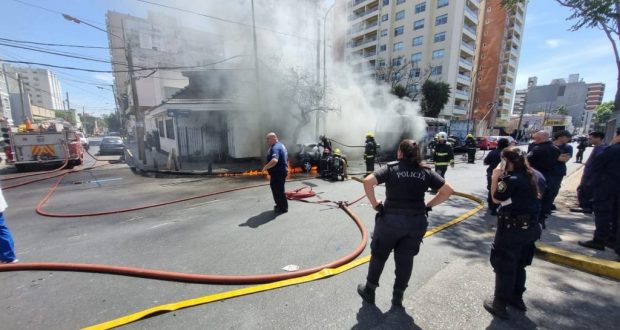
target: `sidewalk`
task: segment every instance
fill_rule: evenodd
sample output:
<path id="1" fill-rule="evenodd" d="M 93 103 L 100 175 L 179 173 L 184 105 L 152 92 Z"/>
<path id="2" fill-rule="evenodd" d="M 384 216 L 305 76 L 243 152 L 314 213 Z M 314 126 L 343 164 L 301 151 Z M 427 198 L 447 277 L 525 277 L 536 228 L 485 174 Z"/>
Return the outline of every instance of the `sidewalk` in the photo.
<path id="1" fill-rule="evenodd" d="M 542 237 L 537 247 L 539 257 L 557 263 L 584 271 L 620 280 L 620 262 L 616 262 L 618 257 L 612 249 L 607 248 L 603 251 L 593 250 L 578 245 L 578 241 L 591 240 L 595 229 L 593 214 L 573 213 L 569 209 L 577 206 L 577 188 L 580 182 L 583 171 L 583 165 L 563 179 L 561 191 L 555 202 L 557 209 L 546 221 L 547 229 L 543 231 Z"/>

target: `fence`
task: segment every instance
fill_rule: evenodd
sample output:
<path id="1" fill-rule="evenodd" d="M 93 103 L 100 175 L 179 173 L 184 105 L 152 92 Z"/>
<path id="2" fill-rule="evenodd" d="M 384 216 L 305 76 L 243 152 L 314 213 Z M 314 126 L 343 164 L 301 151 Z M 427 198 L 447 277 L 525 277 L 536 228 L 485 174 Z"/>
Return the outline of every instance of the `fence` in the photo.
<path id="1" fill-rule="evenodd" d="M 206 126 L 201 127 L 179 127 L 178 131 L 179 145 L 179 156 L 183 161 L 190 162 L 215 161 L 222 161 L 226 158 L 227 150 L 227 142 L 223 133 L 221 132 L 211 130 L 207 130 Z"/>

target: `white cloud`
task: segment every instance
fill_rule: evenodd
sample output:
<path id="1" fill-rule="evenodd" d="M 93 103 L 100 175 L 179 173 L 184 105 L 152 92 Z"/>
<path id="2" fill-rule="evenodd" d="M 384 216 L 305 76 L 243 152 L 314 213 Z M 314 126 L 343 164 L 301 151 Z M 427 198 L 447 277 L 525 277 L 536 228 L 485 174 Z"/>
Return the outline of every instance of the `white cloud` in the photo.
<path id="1" fill-rule="evenodd" d="M 94 78 L 107 84 L 113 84 L 114 78 L 112 74 L 108 73 L 96 73 L 92 75 Z"/>
<path id="2" fill-rule="evenodd" d="M 549 39 L 545 41 L 545 43 L 547 47 L 552 49 L 557 48 L 562 44 L 564 44 L 564 40 L 560 39 Z"/>

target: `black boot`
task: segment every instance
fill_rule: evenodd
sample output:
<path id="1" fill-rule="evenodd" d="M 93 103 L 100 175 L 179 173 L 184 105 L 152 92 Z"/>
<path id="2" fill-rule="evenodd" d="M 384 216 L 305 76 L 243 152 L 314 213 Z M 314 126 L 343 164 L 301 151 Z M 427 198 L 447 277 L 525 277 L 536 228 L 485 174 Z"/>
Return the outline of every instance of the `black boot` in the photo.
<path id="1" fill-rule="evenodd" d="M 363 298 L 363 300 L 370 304 L 374 304 L 375 302 L 375 290 L 377 286 L 367 282 L 366 284 L 358 284 L 357 291 L 359 295 Z"/>
<path id="2" fill-rule="evenodd" d="M 508 305 L 515 308 L 516 309 L 523 312 L 527 311 L 527 307 L 524 302 L 521 296 L 514 296 L 516 297 L 512 297 L 508 302 Z"/>
<path id="3" fill-rule="evenodd" d="M 483 306 L 486 310 L 493 315 L 506 320 L 510 318 L 506 309 L 506 303 L 500 299 L 492 296 L 484 300 Z"/>
<path id="4" fill-rule="evenodd" d="M 403 302 L 404 290 L 396 290 L 396 288 L 393 292 L 393 296 L 391 302 L 392 302 L 392 306 L 395 307 L 403 308 Z"/>

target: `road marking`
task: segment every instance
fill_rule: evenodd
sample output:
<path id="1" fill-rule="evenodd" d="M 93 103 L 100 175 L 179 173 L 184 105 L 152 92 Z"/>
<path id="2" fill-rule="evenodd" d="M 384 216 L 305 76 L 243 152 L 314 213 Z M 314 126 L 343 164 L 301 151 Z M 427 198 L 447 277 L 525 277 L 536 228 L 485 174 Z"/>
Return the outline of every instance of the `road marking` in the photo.
<path id="1" fill-rule="evenodd" d="M 136 216 L 138 217 L 134 217 L 124 221 L 122 222 L 128 222 L 138 220 L 145 218 L 141 216 Z"/>
<path id="2" fill-rule="evenodd" d="M 110 179 L 104 179 L 98 180 L 86 181 L 89 183 L 97 183 L 111 181 L 121 180 L 124 178 L 112 178 Z"/>
<path id="3" fill-rule="evenodd" d="M 167 223 L 159 224 L 149 228 L 149 229 L 153 229 L 164 226 L 169 225 L 174 223 L 172 222 Z"/>

